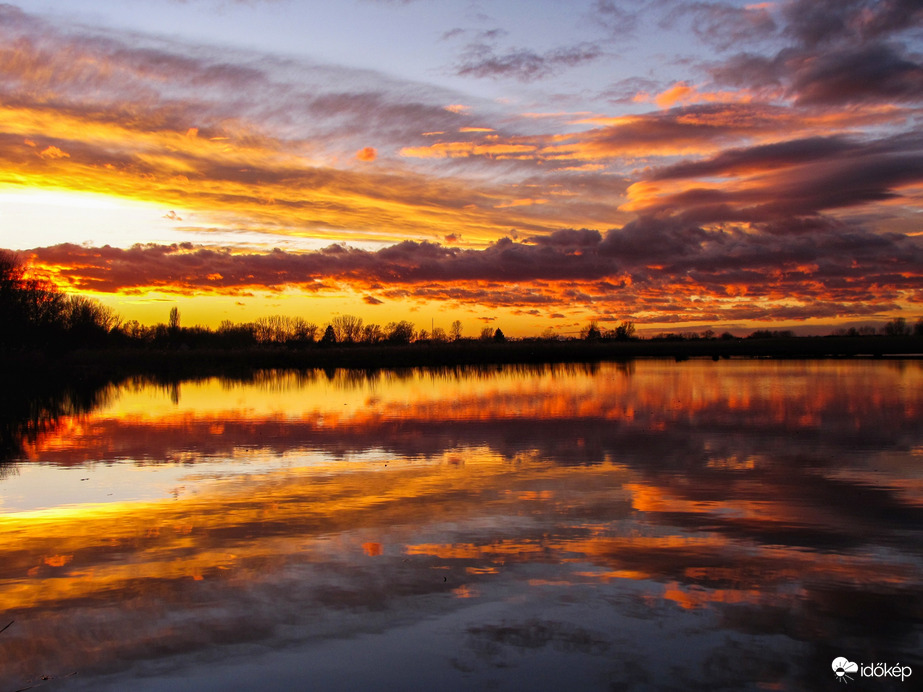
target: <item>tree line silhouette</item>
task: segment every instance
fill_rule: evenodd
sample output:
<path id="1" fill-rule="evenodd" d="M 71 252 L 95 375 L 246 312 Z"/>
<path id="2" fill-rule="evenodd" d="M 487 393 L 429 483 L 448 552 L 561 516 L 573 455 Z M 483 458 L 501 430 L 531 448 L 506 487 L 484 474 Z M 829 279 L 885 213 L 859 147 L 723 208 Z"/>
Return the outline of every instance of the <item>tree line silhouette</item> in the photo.
<path id="1" fill-rule="evenodd" d="M 83 346 L 101 346 L 110 341 L 113 331 L 118 328 L 120 320 L 113 310 L 90 298 L 65 294 L 49 283 L 29 276 L 24 266 L 14 254 L 0 251 L 0 347 L 59 347 L 65 344 Z"/>
<path id="2" fill-rule="evenodd" d="M 501 343 L 508 340 L 501 329 L 485 326 L 476 338 L 465 337 L 460 320 L 454 320 L 449 329 L 433 326 L 432 330 L 418 329 L 411 321 L 403 320 L 380 325 L 349 314 L 335 316 L 323 328 L 300 317 L 273 315 L 242 323 L 225 320 L 215 329 L 203 326 L 183 327 L 178 307 L 171 308 L 167 322 L 149 326 L 134 320 L 125 321 L 112 309 L 91 298 L 66 294 L 49 282 L 30 276 L 18 256 L 8 251 L 0 251 L 0 350 L 38 349 L 57 350 L 135 346 L 188 349 L 201 348 L 241 349 L 264 346 L 307 347 L 426 343 L 477 342 Z M 634 323 L 625 320 L 612 330 L 601 328 L 595 319 L 579 333 L 579 340 L 593 342 L 638 340 Z M 663 333 L 650 337 L 650 341 L 730 340 L 739 338 L 728 332 L 719 336 L 709 329 L 705 332 Z M 923 318 L 911 325 L 901 316 L 888 322 L 879 332 L 887 336 L 923 335 Z M 794 337 L 791 331 L 757 330 L 749 335 L 749 339 L 781 339 Z M 575 336 L 566 339 L 549 328 L 540 337 L 517 340 L 522 342 L 576 340 Z M 836 331 L 836 336 L 870 336 L 877 333 L 872 327 Z"/>

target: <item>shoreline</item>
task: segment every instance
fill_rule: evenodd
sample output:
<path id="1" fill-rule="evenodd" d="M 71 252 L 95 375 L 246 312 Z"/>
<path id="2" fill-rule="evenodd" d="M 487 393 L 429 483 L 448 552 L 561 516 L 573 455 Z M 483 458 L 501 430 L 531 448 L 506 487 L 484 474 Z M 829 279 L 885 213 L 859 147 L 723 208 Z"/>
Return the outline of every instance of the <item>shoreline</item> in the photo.
<path id="1" fill-rule="evenodd" d="M 147 375 L 166 378 L 203 376 L 268 369 L 352 369 L 363 370 L 490 365 L 585 363 L 653 358 L 683 360 L 694 358 L 825 359 L 860 358 L 892 358 L 923 359 L 923 337 L 913 336 L 892 337 L 886 336 L 852 337 L 829 336 L 758 339 L 663 341 L 641 340 L 619 341 L 512 341 L 500 343 L 467 340 L 462 342 L 333 346 L 269 347 L 237 349 L 139 348 L 113 348 L 64 352 L 44 351 L 15 352 L 2 354 L 3 380 L 55 379 L 66 383 Z"/>

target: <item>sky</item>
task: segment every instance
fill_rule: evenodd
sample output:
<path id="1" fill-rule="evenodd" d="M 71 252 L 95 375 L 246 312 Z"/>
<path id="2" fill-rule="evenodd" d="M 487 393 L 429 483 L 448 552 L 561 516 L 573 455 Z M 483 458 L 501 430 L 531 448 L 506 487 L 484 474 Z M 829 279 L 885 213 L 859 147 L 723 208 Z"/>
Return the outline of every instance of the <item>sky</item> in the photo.
<path id="1" fill-rule="evenodd" d="M 606 329 L 631 319 L 642 332 L 792 328 L 805 334 L 923 314 L 923 4 L 918 0 L 642 1 L 448 0 L 32 0 L 0 5 L 0 242 L 65 291 L 96 297 L 126 318 L 157 324 L 176 306 L 184 325 L 247 321 L 273 314 L 303 317 L 321 326 L 344 313 L 380 324 L 407 319 L 428 330 L 460 319 L 468 336 L 498 326 L 508 335 L 575 334 L 592 319 Z"/>

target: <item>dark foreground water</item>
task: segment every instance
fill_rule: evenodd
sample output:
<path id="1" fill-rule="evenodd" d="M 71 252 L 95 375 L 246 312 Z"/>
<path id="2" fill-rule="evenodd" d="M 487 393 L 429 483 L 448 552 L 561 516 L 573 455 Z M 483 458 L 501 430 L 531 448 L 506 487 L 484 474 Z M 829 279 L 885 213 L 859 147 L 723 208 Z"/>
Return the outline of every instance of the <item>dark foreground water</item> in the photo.
<path id="1" fill-rule="evenodd" d="M 46 690 L 712 690 L 917 689 L 923 675 L 923 369 L 921 361 L 685 361 L 364 373 L 262 373 L 248 382 L 209 380 L 157 386 L 138 382 L 31 409 L 28 417 L 6 423 L 5 461 L 0 467 L 0 629 L 0 684 L 0 692 L 36 686 Z M 837 657 L 856 664 L 833 670 Z"/>

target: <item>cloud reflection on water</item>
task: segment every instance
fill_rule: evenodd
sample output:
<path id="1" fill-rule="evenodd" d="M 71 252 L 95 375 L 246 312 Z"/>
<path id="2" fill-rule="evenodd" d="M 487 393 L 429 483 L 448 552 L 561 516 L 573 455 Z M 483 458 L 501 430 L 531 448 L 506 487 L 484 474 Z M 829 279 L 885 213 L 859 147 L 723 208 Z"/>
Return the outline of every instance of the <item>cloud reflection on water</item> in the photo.
<path id="1" fill-rule="evenodd" d="M 624 643 L 625 631 L 653 619 L 677 641 L 707 649 L 686 682 L 759 676 L 745 683 L 784 684 L 814 677 L 812 663 L 833 649 L 885 659 L 911 655 L 923 616 L 920 540 L 923 516 L 920 419 L 923 373 L 919 364 L 702 362 L 484 371 L 321 377 L 280 376 L 252 383 L 184 382 L 173 393 L 141 387 L 124 389 L 98 410 L 61 417 L 56 428 L 32 437 L 20 468 L 55 468 L 130 474 L 140 484 L 160 468 L 179 468 L 187 480 L 182 493 L 146 501 L 128 499 L 0 514 L 0 611 L 18 622 L 3 635 L 5 665 L 0 680 L 12 687 L 42 672 L 80 670 L 85 679 L 135 666 L 229 665 L 227 657 L 243 646 L 251 654 L 290 647 L 317 652 L 317 641 L 460 617 L 484 604 L 494 608 L 458 629 L 444 660 L 466 681 L 521 661 L 511 650 L 592 659 L 589 669 L 627 686 L 658 677 L 645 664 L 656 659 L 652 644 Z M 705 643 L 716 636 L 751 653 L 743 674 Z M 770 667 L 759 651 L 764 638 L 783 638 L 773 650 L 799 653 L 795 663 Z M 623 680 L 629 657 L 641 668 Z"/>

